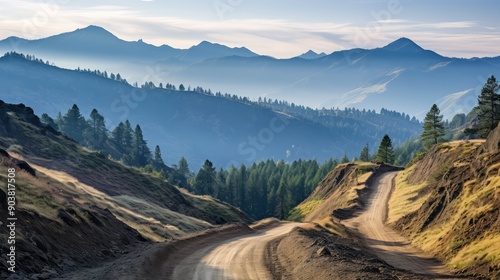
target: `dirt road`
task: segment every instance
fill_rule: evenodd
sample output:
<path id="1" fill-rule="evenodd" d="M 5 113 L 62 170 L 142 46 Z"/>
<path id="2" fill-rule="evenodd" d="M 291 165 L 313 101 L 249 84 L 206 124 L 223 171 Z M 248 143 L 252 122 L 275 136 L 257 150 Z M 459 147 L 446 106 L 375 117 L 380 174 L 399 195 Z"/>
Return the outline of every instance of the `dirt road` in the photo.
<path id="1" fill-rule="evenodd" d="M 288 233 L 295 227 L 300 226 L 300 223 L 279 223 L 278 225 L 267 229 L 259 230 L 255 233 L 227 240 L 221 240 L 217 242 L 208 244 L 191 253 L 176 266 L 173 271 L 172 279 L 178 280 L 183 279 L 229 279 L 233 280 L 240 279 L 273 279 L 265 267 L 264 258 L 264 253 L 267 243 L 272 240 Z"/>
<path id="2" fill-rule="evenodd" d="M 448 271 L 437 261 L 431 258 L 423 252 L 410 245 L 408 240 L 384 224 L 386 216 L 388 202 L 390 195 L 393 179 L 398 172 L 392 172 L 381 175 L 373 185 L 374 193 L 370 199 L 366 210 L 362 214 L 355 218 L 341 222 L 346 226 L 360 233 L 369 247 L 373 249 L 376 255 L 388 263 L 397 268 L 408 270 L 418 274 L 423 274 L 435 277 L 448 275 Z"/>

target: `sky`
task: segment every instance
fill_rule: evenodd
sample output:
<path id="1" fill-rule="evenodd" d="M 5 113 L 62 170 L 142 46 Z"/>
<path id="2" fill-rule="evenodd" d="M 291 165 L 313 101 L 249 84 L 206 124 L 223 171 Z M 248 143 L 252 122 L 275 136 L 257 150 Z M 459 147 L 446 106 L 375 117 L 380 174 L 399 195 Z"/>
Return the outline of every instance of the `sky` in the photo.
<path id="1" fill-rule="evenodd" d="M 291 0 L 171 0 L 167 1 L 151 0 L 94 0 L 80 1 L 70 0 L 8 1 L 0 0 L 0 39 L 16 36 L 28 39 L 36 39 L 71 31 L 91 25 L 101 26 L 122 39 L 130 41 L 142 40 L 155 45 L 165 44 L 178 48 L 187 48 L 204 40 L 234 47 L 244 46 L 257 53 L 282 58 L 292 57 L 310 50 L 328 53 L 344 49 L 381 47 L 401 37 L 410 38 L 422 47 L 450 57 L 479 57 L 500 55 L 500 1 L 494 0 L 314 0 L 307 1 Z"/>

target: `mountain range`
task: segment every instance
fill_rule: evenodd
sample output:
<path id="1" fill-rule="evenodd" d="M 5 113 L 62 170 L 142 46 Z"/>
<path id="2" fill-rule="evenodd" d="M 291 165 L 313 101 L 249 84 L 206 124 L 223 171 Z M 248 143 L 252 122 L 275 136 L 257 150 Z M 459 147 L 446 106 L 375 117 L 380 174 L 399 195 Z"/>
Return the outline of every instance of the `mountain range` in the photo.
<path id="1" fill-rule="evenodd" d="M 371 112 L 359 117 L 363 112 L 346 112 L 337 116 L 319 116 L 320 112 L 314 112 L 322 121 L 315 121 L 276 110 L 270 105 L 254 103 L 244 99 L 185 90 L 175 90 L 156 87 L 148 88 L 134 87 L 123 81 L 119 81 L 89 72 L 64 69 L 49 65 L 39 60 L 29 59 L 21 55 L 11 54 L 0 58 L 0 99 L 10 103 L 22 103 L 33 108 L 37 114 L 46 113 L 54 118 L 60 113 L 64 115 L 73 104 L 77 104 L 85 118 L 89 117 L 90 112 L 95 108 L 105 117 L 107 126 L 110 130 L 128 119 L 133 125 L 140 124 L 150 147 L 160 145 L 165 161 L 170 164 L 178 161 L 182 155 L 196 168 L 207 159 L 213 161 L 216 167 L 228 168 L 232 165 L 247 164 L 261 160 L 273 159 L 278 160 L 316 159 L 321 162 L 332 157 L 341 158 L 346 153 L 351 157 L 357 156 L 361 150 L 367 143 L 372 147 L 378 144 L 385 133 L 390 133 L 395 145 L 420 132 L 421 124 L 411 120 L 408 115 L 387 116 Z"/>
<path id="2" fill-rule="evenodd" d="M 376 109 L 385 108 L 404 112 L 422 119 L 433 103 L 437 103 L 445 117 L 451 119 L 455 113 L 467 113 L 476 104 L 477 96 L 487 77 L 500 73 L 500 57 L 463 59 L 442 56 L 430 50 L 426 50 L 407 38 L 401 38 L 383 47 L 372 49 L 353 49 L 333 52 L 329 54 L 320 54 L 310 51 L 294 58 L 280 59 L 257 54 L 244 47 L 234 48 L 205 41 L 188 49 L 177 49 L 167 45 L 153 46 L 140 40 L 133 42 L 121 40 L 105 29 L 93 25 L 74 31 L 36 40 L 30 40 L 14 37 L 10 37 L 0 41 L 0 52 L 14 51 L 32 54 L 49 60 L 59 66 L 72 69 L 79 67 L 118 73 L 129 81 L 142 83 L 148 81 L 199 86 L 255 99 L 262 97 L 287 101 L 316 108 L 349 107 Z"/>

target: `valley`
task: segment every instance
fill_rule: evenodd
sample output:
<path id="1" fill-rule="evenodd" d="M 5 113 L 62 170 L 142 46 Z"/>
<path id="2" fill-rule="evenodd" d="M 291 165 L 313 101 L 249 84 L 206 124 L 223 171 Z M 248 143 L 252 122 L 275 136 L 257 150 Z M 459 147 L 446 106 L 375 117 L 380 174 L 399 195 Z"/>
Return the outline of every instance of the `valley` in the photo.
<path id="1" fill-rule="evenodd" d="M 485 3 L 406 1 L 318 1 L 314 5 L 287 1 L 216 1 L 195 4 L 179 1 L 78 2 L 30 3 L 3 3 L 0 33 L 0 266 L 0 279 L 13 280 L 162 279 L 289 280 L 384 279 L 399 280 L 444 279 L 500 280 L 500 85 L 494 75 L 499 75 L 497 2 Z"/>
<path id="2" fill-rule="evenodd" d="M 29 107 L 1 103 L 2 135 L 2 165 L 19 170 L 19 214 L 25 223 L 29 222 L 29 232 L 25 224 L 20 223 L 18 239 L 19 248 L 36 252 L 34 256 L 20 253 L 18 259 L 32 264 L 21 269 L 25 276 L 46 267 L 38 276 L 62 279 L 114 278 L 127 279 L 180 279 L 202 277 L 244 279 L 255 277 L 259 279 L 327 277 L 346 275 L 350 278 L 376 279 L 390 277 L 409 279 L 446 278 L 454 277 L 469 278 L 481 275 L 495 275 L 498 265 L 495 250 L 476 260 L 480 265 L 469 266 L 455 258 L 429 251 L 420 235 L 435 234 L 432 225 L 445 226 L 449 222 L 459 222 L 445 218 L 446 223 L 429 222 L 437 216 L 427 209 L 439 195 L 429 195 L 433 190 L 429 187 L 424 193 L 421 186 L 405 190 L 407 184 L 419 184 L 423 181 L 411 181 L 409 174 L 439 173 L 439 175 L 422 175 L 432 184 L 444 178 L 453 178 L 454 168 L 465 168 L 467 162 L 481 159 L 482 163 L 476 166 L 477 180 L 485 180 L 483 193 L 466 198 L 474 193 L 463 191 L 464 198 L 456 191 L 446 200 L 450 208 L 471 203 L 483 205 L 477 212 L 471 208 L 458 208 L 449 213 L 464 213 L 484 226 L 473 230 L 441 232 L 456 235 L 448 238 L 471 238 L 475 244 L 488 244 L 497 237 L 494 201 L 476 200 L 486 196 L 496 200 L 498 189 L 495 170 L 500 125 L 486 141 L 468 141 L 444 143 L 436 146 L 406 171 L 389 165 L 362 162 L 339 164 L 325 176 L 307 199 L 290 211 L 289 219 L 302 223 L 271 220 L 247 226 L 253 221 L 238 209 L 208 196 L 197 196 L 171 185 L 166 181 L 101 156 L 82 147 L 41 122 Z M 456 256 L 463 258 L 470 254 L 471 246 L 483 251 L 485 247 L 462 243 L 463 252 Z M 63 254 L 58 253 L 59 242 L 72 243 L 72 247 Z M 422 222 L 427 230 L 411 233 Z M 76 243 L 70 240 L 83 233 L 85 237 Z M 453 188 L 464 181 L 446 181 Z M 63 264 L 56 265 L 50 261 L 49 255 Z M 89 257 L 96 250 L 101 250 L 97 258 Z M 472 187 L 478 181 L 472 181 L 465 186 Z M 44 219 L 42 223 L 33 223 L 38 219 Z M 413 199 L 412 193 L 422 199 Z"/>

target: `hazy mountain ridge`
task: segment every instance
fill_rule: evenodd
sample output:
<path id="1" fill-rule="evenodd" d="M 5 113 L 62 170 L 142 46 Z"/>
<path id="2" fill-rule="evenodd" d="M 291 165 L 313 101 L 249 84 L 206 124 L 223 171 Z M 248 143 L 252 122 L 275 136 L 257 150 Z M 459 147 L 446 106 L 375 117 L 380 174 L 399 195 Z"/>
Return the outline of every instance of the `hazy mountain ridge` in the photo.
<path id="1" fill-rule="evenodd" d="M 450 118 L 457 113 L 467 113 L 472 107 L 470 100 L 475 98 L 484 79 L 500 71 L 500 57 L 463 59 L 446 57 L 422 48 L 408 38 L 401 38 L 383 47 L 372 49 L 354 49 L 334 52 L 325 56 L 309 51 L 300 56 L 288 59 L 277 59 L 256 54 L 245 48 L 231 48 L 215 43 L 203 42 L 186 50 L 177 49 L 164 45 L 158 47 L 147 44 L 142 41 L 128 42 L 121 40 L 101 27 L 91 26 L 78 30 L 37 40 L 29 40 L 8 38 L 0 42 L 0 52 L 15 51 L 33 54 L 65 67 L 74 68 L 78 66 L 121 73 L 128 80 L 141 82 L 149 76 L 157 79 L 156 83 L 163 79 L 172 81 L 176 84 L 199 85 L 253 98 L 262 97 L 283 100 L 315 108 L 348 107 L 398 110 L 422 118 L 431 103 L 439 103 L 445 117 Z M 456 93 L 469 92 L 460 96 Z"/>
<path id="2" fill-rule="evenodd" d="M 12 51 L 24 52 L 51 58 L 58 57 L 68 59 L 72 56 L 79 60 L 84 58 L 95 59 L 100 58 L 106 60 L 125 63 L 130 62 L 141 62 L 139 63 L 159 61 L 170 58 L 176 58 L 183 61 L 190 62 L 201 61 L 210 58 L 234 55 L 243 56 L 258 56 L 245 47 L 237 48 L 232 48 L 219 44 L 203 41 L 199 44 L 186 49 L 179 49 L 166 45 L 156 46 L 147 43 L 140 39 L 137 41 L 125 41 L 120 39 L 102 27 L 90 25 L 90 26 L 73 31 L 34 40 L 28 40 L 15 37 L 10 37 L 0 41 L 0 50 L 5 51 Z"/>
<path id="3" fill-rule="evenodd" d="M 350 118 L 340 118 L 336 120 L 337 125 L 329 127 L 303 119 L 288 116 L 257 105 L 189 91 L 175 91 L 157 88 L 153 89 L 138 89 L 127 84 L 102 77 L 94 74 L 63 69 L 13 56 L 0 57 L 0 98 L 13 103 L 24 103 L 32 106 L 38 114 L 46 112 L 54 118 L 58 112 L 64 113 L 74 104 L 78 105 L 83 115 L 87 116 L 94 107 L 106 118 L 108 127 L 114 128 L 119 122 L 128 119 L 133 123 L 140 123 L 150 147 L 159 144 L 167 163 L 177 162 L 184 155 L 193 166 L 200 166 L 206 158 L 212 160 L 217 167 L 228 167 L 232 164 L 249 163 L 270 158 L 289 160 L 315 158 L 320 161 L 335 157 L 341 158 L 346 151 L 351 157 L 357 156 L 362 147 L 367 143 L 374 145 L 380 141 L 380 137 L 389 129 L 395 132 L 395 142 L 403 141 L 421 129 L 413 123 L 399 120 L 383 128 L 369 122 Z"/>

